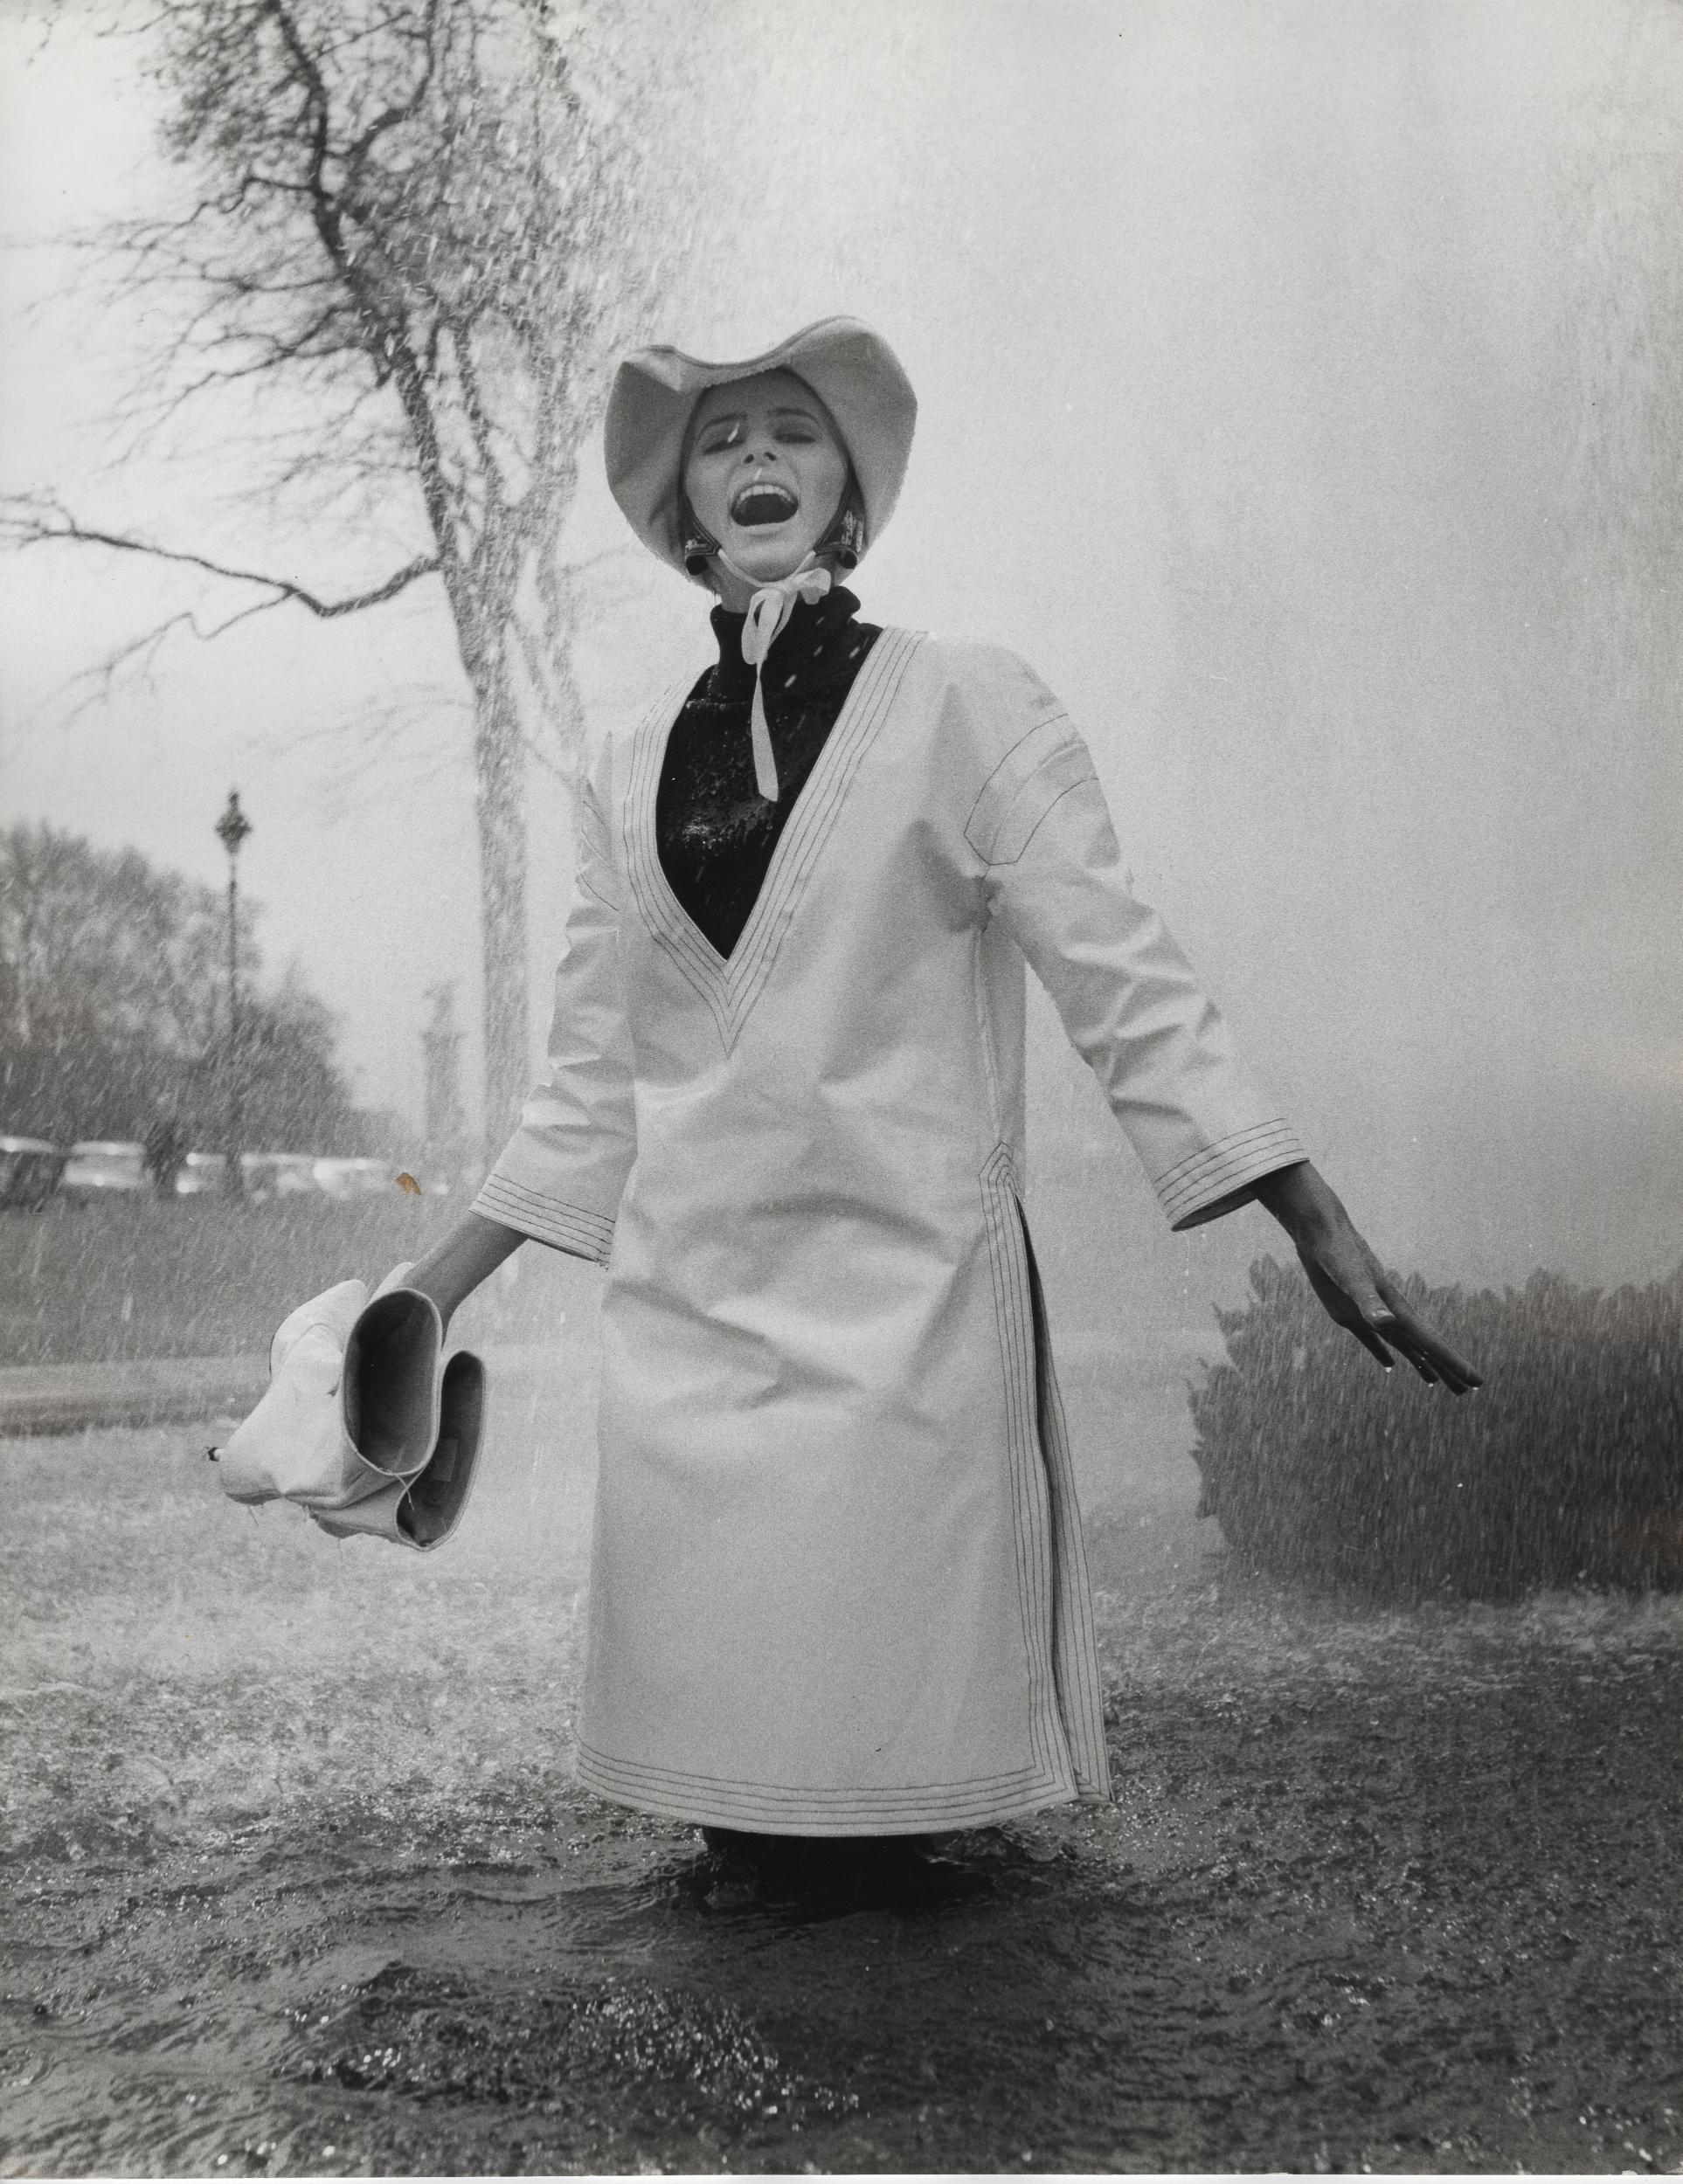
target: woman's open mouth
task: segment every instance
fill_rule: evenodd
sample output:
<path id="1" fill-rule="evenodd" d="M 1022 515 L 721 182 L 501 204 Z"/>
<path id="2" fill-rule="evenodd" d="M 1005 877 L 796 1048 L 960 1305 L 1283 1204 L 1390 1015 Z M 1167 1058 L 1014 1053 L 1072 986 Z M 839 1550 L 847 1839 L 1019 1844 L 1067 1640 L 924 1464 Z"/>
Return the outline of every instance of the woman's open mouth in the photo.
<path id="1" fill-rule="evenodd" d="M 756 480 L 743 487 L 729 503 L 732 522 L 744 529 L 783 523 L 799 512 L 799 499 L 790 489 L 772 481 Z"/>

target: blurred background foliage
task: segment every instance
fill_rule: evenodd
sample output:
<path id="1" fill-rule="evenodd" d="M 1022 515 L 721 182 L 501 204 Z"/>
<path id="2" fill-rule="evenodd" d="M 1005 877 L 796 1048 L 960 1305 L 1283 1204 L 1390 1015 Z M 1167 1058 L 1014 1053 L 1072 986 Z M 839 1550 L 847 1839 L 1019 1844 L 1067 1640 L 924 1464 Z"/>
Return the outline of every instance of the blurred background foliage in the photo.
<path id="1" fill-rule="evenodd" d="M 91 1138 L 143 1140 L 162 1120 L 172 1123 L 184 1147 L 220 1148 L 225 1142 L 230 1071 L 238 1072 L 246 1144 L 353 1156 L 385 1150 L 391 1119 L 357 1111 L 337 1058 L 335 1019 L 294 970 L 266 985 L 255 932 L 257 909 L 242 903 L 239 935 L 240 1022 L 237 1046 L 228 1039 L 227 908 L 220 891 L 158 867 L 134 848 L 107 849 L 45 823 L 0 829 L 0 1113 L 7 1130 L 64 1144 Z"/>

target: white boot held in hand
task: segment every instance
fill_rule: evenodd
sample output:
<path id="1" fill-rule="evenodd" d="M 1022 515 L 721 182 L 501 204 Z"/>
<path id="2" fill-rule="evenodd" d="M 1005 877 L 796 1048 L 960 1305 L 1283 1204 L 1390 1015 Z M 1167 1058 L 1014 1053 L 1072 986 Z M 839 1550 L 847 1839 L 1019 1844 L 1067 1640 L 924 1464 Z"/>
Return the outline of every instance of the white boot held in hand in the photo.
<path id="1" fill-rule="evenodd" d="M 273 1338 L 270 1389 L 217 1455 L 224 1490 L 240 1503 L 292 1500 L 336 1537 L 363 1531 L 419 1550 L 440 1545 L 460 1520 L 475 1467 L 483 1426 L 485 1376 L 480 1358 L 464 1351 L 444 1361 L 442 1321 L 431 1298 L 403 1286 L 406 1263 L 389 1274 L 371 1299 L 360 1281 L 340 1283 L 291 1313 Z"/>

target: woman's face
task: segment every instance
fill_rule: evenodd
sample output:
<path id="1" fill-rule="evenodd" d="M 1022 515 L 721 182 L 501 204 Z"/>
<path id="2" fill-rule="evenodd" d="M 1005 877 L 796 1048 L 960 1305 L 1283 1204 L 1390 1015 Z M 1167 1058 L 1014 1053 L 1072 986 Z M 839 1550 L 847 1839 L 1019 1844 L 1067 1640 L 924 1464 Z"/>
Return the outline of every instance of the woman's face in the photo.
<path id="1" fill-rule="evenodd" d="M 848 476 L 848 458 L 828 411 L 813 391 L 792 372 L 775 371 L 709 390 L 697 402 L 684 473 L 684 487 L 696 516 L 737 567 L 756 581 L 773 581 L 793 572 L 822 537 L 837 513 Z"/>

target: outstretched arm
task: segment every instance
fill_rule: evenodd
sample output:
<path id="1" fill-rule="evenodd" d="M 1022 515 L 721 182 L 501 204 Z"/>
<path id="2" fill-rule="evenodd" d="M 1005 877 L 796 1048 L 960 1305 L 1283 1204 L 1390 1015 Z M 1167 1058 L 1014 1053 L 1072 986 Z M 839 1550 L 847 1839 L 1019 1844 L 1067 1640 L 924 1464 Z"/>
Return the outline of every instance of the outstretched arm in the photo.
<path id="1" fill-rule="evenodd" d="M 989 909 L 1002 921 L 1053 999 L 1070 1039 L 1088 1062 L 1139 1157 L 1174 1229 L 1188 1229 L 1257 1198 L 1288 1231 L 1322 1306 L 1389 1370 L 1398 1351 L 1423 1379 L 1460 1394 L 1482 1380 L 1403 1300 L 1280 1114 L 1232 1055 L 1224 1026 L 1158 916 L 1133 896 L 1090 754 L 1056 700 L 1022 662 L 997 655 L 987 686 L 973 691 L 977 718 L 1014 736 L 966 814 L 964 842 L 984 864 Z"/>
<path id="2" fill-rule="evenodd" d="M 1429 1383 L 1440 1384 L 1458 1396 L 1482 1385 L 1482 1376 L 1457 1353 L 1409 1306 L 1349 1218 L 1339 1198 L 1310 1162 L 1278 1169 L 1257 1180 L 1250 1191 L 1289 1234 L 1314 1291 L 1331 1317 L 1351 1333 L 1389 1371 L 1396 1351 Z"/>

